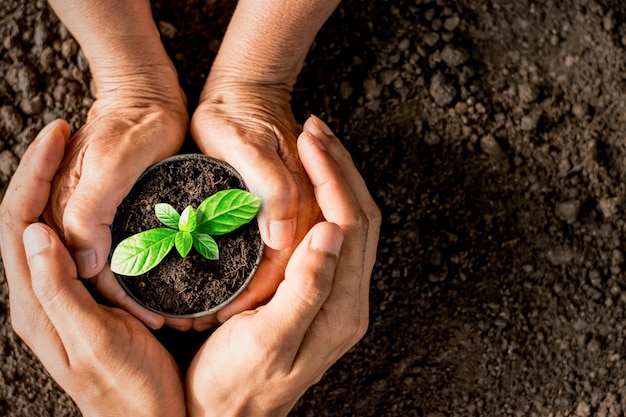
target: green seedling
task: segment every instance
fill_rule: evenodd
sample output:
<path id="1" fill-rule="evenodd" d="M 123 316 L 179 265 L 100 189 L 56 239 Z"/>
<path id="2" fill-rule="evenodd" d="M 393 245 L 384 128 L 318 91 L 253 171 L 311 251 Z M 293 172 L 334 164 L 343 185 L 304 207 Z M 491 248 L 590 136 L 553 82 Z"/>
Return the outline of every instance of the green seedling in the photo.
<path id="1" fill-rule="evenodd" d="M 160 203 L 155 206 L 155 215 L 166 226 L 147 230 L 131 236 L 120 242 L 114 251 L 111 260 L 111 270 L 115 273 L 127 276 L 138 276 L 157 266 L 175 246 L 181 257 L 187 256 L 192 247 L 201 255 L 210 260 L 219 260 L 219 248 L 212 235 L 222 235 L 233 231 L 252 220 L 258 212 L 262 198 L 243 190 L 231 189 L 221 191 L 205 199 L 196 210 L 190 205 L 180 214 L 170 204 Z"/>

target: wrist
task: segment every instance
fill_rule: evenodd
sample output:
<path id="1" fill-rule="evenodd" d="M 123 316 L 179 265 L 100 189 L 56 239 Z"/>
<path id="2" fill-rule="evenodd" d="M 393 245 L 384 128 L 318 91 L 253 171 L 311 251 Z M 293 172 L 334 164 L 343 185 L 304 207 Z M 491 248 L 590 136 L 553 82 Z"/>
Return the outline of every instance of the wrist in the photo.
<path id="1" fill-rule="evenodd" d="M 146 34 L 129 36 L 108 41 L 100 40 L 89 45 L 81 45 L 87 59 L 91 73 L 96 78 L 109 75 L 121 75 L 125 73 L 129 70 L 153 67 L 159 68 L 160 67 L 164 68 L 169 67 L 174 68 L 157 33 L 153 34 Z"/>
<path id="2" fill-rule="evenodd" d="M 295 120 L 290 106 L 291 92 L 291 87 L 284 84 L 275 84 L 261 83 L 245 79 L 236 79 L 232 75 L 224 76 L 211 75 L 204 88 L 197 108 L 191 120 L 191 132 L 196 141 L 202 142 L 207 137 L 200 132 L 205 130 L 211 121 L 219 123 L 215 128 L 220 129 L 226 126 L 237 126 L 238 131 L 246 138 L 265 138 L 264 140 L 274 140 L 273 146 L 277 148 L 282 141 L 294 142 L 301 129 L 300 125 Z"/>
<path id="3" fill-rule="evenodd" d="M 90 406 L 84 407 L 77 403 L 77 405 L 83 417 L 117 417 L 122 416 L 145 417 L 186 417 L 187 414 L 184 406 L 180 407 L 167 408 L 165 407 L 156 407 L 153 409 L 149 409 L 147 404 L 143 403 L 137 404 L 137 407 L 133 407 L 129 409 L 120 406 L 114 399 L 106 403 L 106 405 L 97 407 Z"/>
<path id="4" fill-rule="evenodd" d="M 306 51 L 302 53 L 293 50 L 289 52 L 282 50 L 288 48 L 266 48 L 266 45 L 260 44 L 251 47 L 252 51 L 244 48 L 222 44 L 208 76 L 208 83 L 213 80 L 236 79 L 253 84 L 282 85 L 291 91 L 296 81 L 301 69 L 306 55 Z"/>
<path id="5" fill-rule="evenodd" d="M 115 417 L 122 416 L 145 417 L 183 417 L 187 416 L 186 408 L 184 399 L 177 401 L 162 401 L 162 398 L 158 398 L 142 397 L 141 393 L 121 392 L 114 392 L 119 390 L 96 390 L 96 395 L 90 395 L 83 392 L 76 396 L 71 395 L 84 417 Z"/>
<path id="6" fill-rule="evenodd" d="M 129 66 L 154 65 L 156 59 L 160 61 L 166 54 L 160 40 L 160 35 L 152 17 L 150 0 L 136 0 L 132 1 L 122 0 L 95 1 L 73 0 L 48 0 L 53 9 L 79 43 L 90 65 L 92 72 L 97 72 L 102 66 L 108 70 L 113 69 L 116 65 Z"/>
<path id="7" fill-rule="evenodd" d="M 246 74 L 231 72 L 226 72 L 221 69 L 215 69 L 209 76 L 201 94 L 200 103 L 207 102 L 213 105 L 234 106 L 240 107 L 247 110 L 254 108 L 265 111 L 269 108 L 278 108 L 284 110 L 290 110 L 290 105 L 292 85 L 284 82 L 273 82 L 261 81 Z"/>
<path id="8" fill-rule="evenodd" d="M 306 56 L 315 36 L 324 22 L 338 4 L 340 0 L 321 0 L 312 2 L 307 0 L 240 0 L 233 15 L 212 68 L 220 68 L 226 73 L 236 74 L 239 78 L 243 78 L 258 82 L 293 86 L 304 62 Z"/>
<path id="9" fill-rule="evenodd" d="M 296 402 L 287 406 L 278 407 L 268 410 L 261 409 L 254 405 L 252 401 L 242 402 L 240 397 L 233 401 L 228 401 L 228 398 L 221 402 L 215 401 L 210 405 L 195 403 L 188 399 L 187 408 L 189 417 L 283 417 L 287 417 Z"/>
<path id="10" fill-rule="evenodd" d="M 144 63 L 140 65 L 124 64 L 102 66 L 92 72 L 96 97 L 100 103 L 112 102 L 117 106 L 121 103 L 129 106 L 147 108 L 160 108 L 176 114 L 181 119 L 188 120 L 186 96 L 179 84 L 176 70 L 170 61 L 159 63 Z"/>

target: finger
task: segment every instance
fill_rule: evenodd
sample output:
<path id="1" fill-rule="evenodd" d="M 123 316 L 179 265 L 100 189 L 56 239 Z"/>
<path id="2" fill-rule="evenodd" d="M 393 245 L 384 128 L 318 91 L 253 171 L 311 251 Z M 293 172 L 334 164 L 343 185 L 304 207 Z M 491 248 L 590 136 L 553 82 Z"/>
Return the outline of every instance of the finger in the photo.
<path id="1" fill-rule="evenodd" d="M 54 329 L 50 324 L 32 290 L 29 270 L 22 240 L 22 235 L 27 224 L 38 218 L 45 207 L 49 193 L 51 181 L 62 160 L 65 146 L 70 134 L 69 125 L 63 121 L 55 121 L 46 126 L 40 133 L 25 153 L 19 166 L 9 185 L 4 200 L 0 206 L 0 247 L 5 270 L 5 274 L 9 287 L 11 322 L 15 331 L 44 362 L 49 363 L 48 369 L 52 372 L 59 370 L 64 366 L 65 352 Z"/>
<path id="2" fill-rule="evenodd" d="M 305 129 L 298 139 L 298 150 L 304 167 L 313 185 L 316 198 L 325 219 L 346 227 L 354 226 L 360 228 L 367 219 L 359 201 L 346 178 L 342 168 L 327 150 L 321 140 Z"/>
<path id="3" fill-rule="evenodd" d="M 21 329 L 20 334 L 29 330 L 31 326 L 31 311 L 35 317 L 39 308 L 31 288 L 30 275 L 22 242 L 22 234 L 27 225 L 37 220 L 44 209 L 49 196 L 51 183 L 63 157 L 65 145 L 69 137 L 69 125 L 62 121 L 55 121 L 44 128 L 26 151 L 9 185 L 0 209 L 0 248 L 10 291 L 11 303 L 18 307 L 11 309 L 14 327 Z"/>
<path id="4" fill-rule="evenodd" d="M 365 181 L 356 168 L 349 153 L 329 128 L 322 120 L 315 116 L 311 116 L 305 123 L 303 130 L 312 134 L 318 139 L 320 143 L 329 153 L 338 164 L 347 183 L 357 199 L 362 210 L 366 215 L 369 223 L 367 241 L 364 258 L 365 262 L 364 268 L 367 272 L 372 270 L 375 262 L 377 245 L 379 238 L 379 234 L 381 223 L 381 216 L 380 211 L 368 190 Z M 366 290 L 369 291 L 369 287 L 362 287 Z"/>
<path id="5" fill-rule="evenodd" d="M 24 239 L 16 239 L 15 246 L 20 248 L 21 253 L 18 259 L 12 258 L 10 262 L 5 257 L 5 265 L 6 277 L 11 289 L 9 296 L 10 303 L 11 323 L 16 334 L 23 340 L 42 362 L 48 371 L 58 376 L 68 369 L 69 363 L 65 347 L 54 327 L 45 313 L 31 286 L 31 278 L 25 248 L 28 244 L 27 250 L 33 250 L 33 241 L 42 239 L 24 234 Z"/>
<path id="6" fill-rule="evenodd" d="M 132 161 L 119 154 L 109 159 L 100 152 L 98 161 L 92 159 L 91 155 L 88 150 L 82 162 L 81 172 L 77 173 L 79 177 L 78 181 L 68 200 L 63 213 L 63 225 L 65 237 L 68 246 L 72 248 L 79 275 L 84 278 L 92 278 L 103 269 L 107 262 L 111 244 L 110 226 L 114 218 L 117 207 L 130 190 L 136 180 L 147 166 L 139 161 Z"/>
<path id="7" fill-rule="evenodd" d="M 368 304 L 369 282 L 376 247 L 377 231 L 371 232 L 368 216 L 361 205 L 362 183 L 354 180 L 355 167 L 344 154 L 336 160 L 328 150 L 329 145 L 336 138 L 326 135 L 320 139 L 318 132 L 305 129 L 299 138 L 298 145 L 301 159 L 315 189 L 316 197 L 325 218 L 338 224 L 344 232 L 345 238 L 341 257 L 338 264 L 331 294 L 311 326 L 309 335 L 306 339 L 300 352 L 296 367 L 298 371 L 309 375 L 317 369 L 326 369 L 362 337 L 367 329 L 369 308 Z"/>
<path id="8" fill-rule="evenodd" d="M 33 291 L 40 303 L 43 310 L 58 333 L 65 346 L 66 352 L 73 345 L 100 327 L 101 321 L 101 313 L 95 301 L 84 286 L 77 278 L 76 270 L 70 254 L 60 241 L 48 226 L 38 223 L 29 226 L 25 229 L 23 239 L 29 267 Z"/>
<path id="9" fill-rule="evenodd" d="M 217 317 L 217 314 L 213 314 L 211 315 L 204 316 L 194 319 L 192 327 L 194 331 L 198 332 L 202 332 L 215 327 L 221 324 Z"/>
<path id="10" fill-rule="evenodd" d="M 204 124 L 202 131 L 193 130 L 194 136 L 197 140 L 198 145 L 204 153 L 225 161 L 234 167 L 242 176 L 251 192 L 262 197 L 263 203 L 257 217 L 262 238 L 266 245 L 273 249 L 280 250 L 288 247 L 292 244 L 296 229 L 297 220 L 298 189 L 291 173 L 277 152 L 275 146 L 268 141 L 252 144 L 242 137 L 242 133 L 233 127 L 213 126 Z M 206 132 L 212 132 L 210 138 Z M 216 141 L 213 137 L 220 138 Z"/>
<path id="11" fill-rule="evenodd" d="M 274 293 L 276 289 L 284 277 L 284 272 L 288 259 L 284 259 L 283 254 L 266 247 L 264 250 L 264 256 L 252 280 L 236 299 L 225 306 L 217 312 L 217 318 L 220 323 L 223 323 L 231 317 L 246 310 L 252 309 L 266 302 Z"/>
<path id="12" fill-rule="evenodd" d="M 107 265 L 94 279 L 90 280 L 90 282 L 102 296 L 114 305 L 123 309 L 145 324 L 145 325 L 154 330 L 160 329 L 165 324 L 165 317 L 149 310 L 142 306 L 136 301 L 124 290 Z"/>
<path id="13" fill-rule="evenodd" d="M 344 253 L 338 267 L 338 273 L 333 290 L 333 297 L 338 299 L 336 308 L 345 309 L 348 303 L 352 306 L 351 310 L 361 310 L 360 303 L 366 291 L 361 291 L 362 285 L 361 279 L 365 265 L 365 254 L 364 249 L 367 245 L 368 231 L 369 226 L 367 217 L 362 210 L 359 202 L 346 179 L 343 170 L 328 152 L 319 139 L 308 131 L 303 131 L 298 140 L 298 147 L 304 167 L 313 184 L 315 195 L 325 220 L 338 224 L 345 234 Z"/>
<path id="14" fill-rule="evenodd" d="M 294 358 L 301 345 L 305 334 L 330 294 L 343 241 L 343 234 L 340 228 L 332 223 L 322 222 L 314 226 L 294 252 L 285 272 L 285 279 L 279 286 L 273 298 L 256 316 L 261 322 L 270 323 L 271 328 L 265 330 L 266 335 L 271 335 L 277 345 L 277 349 L 287 358 Z"/>
<path id="15" fill-rule="evenodd" d="M 51 182 L 59 167 L 64 154 L 65 147 L 70 135 L 70 128 L 66 121 L 58 120 L 49 124 L 41 131 L 25 153 L 8 187 L 4 200 L 3 207 L 8 211 L 12 221 L 24 224 L 29 224 L 37 220 L 45 208 L 50 191 Z M 21 237 L 22 228 L 19 232 Z"/>
<path id="16" fill-rule="evenodd" d="M 240 172 L 251 192 L 260 196 L 263 202 L 257 218 L 262 239 L 270 248 L 277 250 L 285 249 L 291 245 L 294 238 L 296 227 L 298 192 L 292 176 L 278 155 L 274 151 L 263 154 L 253 151 L 249 157 L 235 151 L 230 161 L 236 170 Z"/>
<path id="17" fill-rule="evenodd" d="M 359 202 L 362 209 L 366 214 L 368 219 L 375 222 L 374 226 L 380 225 L 380 212 L 369 191 L 363 178 L 355 166 L 350 154 L 326 124 L 316 116 L 312 115 L 305 123 L 304 130 L 314 135 L 333 158 L 341 169 L 347 183 L 349 187 Z M 370 228 L 377 230 L 379 227 Z"/>
<path id="18" fill-rule="evenodd" d="M 342 175 L 345 179 L 348 186 L 359 202 L 359 204 L 366 213 L 372 211 L 376 212 L 377 207 L 368 190 L 367 185 L 355 166 L 349 153 L 325 123 L 317 117 L 313 115 L 304 123 L 303 130 L 311 134 L 318 140 L 320 145 L 329 153 L 341 169 Z"/>
<path id="19" fill-rule="evenodd" d="M 165 318 L 164 323 L 166 325 L 180 331 L 187 331 L 194 328 L 194 319 L 188 318 Z"/>

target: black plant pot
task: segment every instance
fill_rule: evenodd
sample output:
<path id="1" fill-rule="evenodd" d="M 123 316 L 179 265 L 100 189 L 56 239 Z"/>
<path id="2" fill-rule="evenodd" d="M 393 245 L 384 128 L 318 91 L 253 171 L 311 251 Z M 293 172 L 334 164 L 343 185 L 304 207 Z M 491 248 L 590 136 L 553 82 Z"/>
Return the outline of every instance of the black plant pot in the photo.
<path id="1" fill-rule="evenodd" d="M 133 277 L 116 274 L 117 279 L 130 296 L 146 308 L 168 317 L 191 318 L 215 313 L 239 295 L 252 279 L 259 265 L 264 250 L 256 219 L 232 232 L 221 236 L 214 236 L 220 251 L 220 260 L 208 260 L 193 250 L 183 259 L 176 250 L 172 250 L 157 267 L 139 276 Z M 147 169 L 138 180 L 118 209 L 112 227 L 112 251 L 123 239 L 140 232 L 157 227 L 164 227 L 156 217 L 154 208 L 157 203 L 170 203 L 180 214 L 189 204 L 196 209 L 203 200 L 219 191 L 227 189 L 247 189 L 241 177 L 231 166 L 221 161 L 199 154 L 184 154 L 169 158 Z"/>

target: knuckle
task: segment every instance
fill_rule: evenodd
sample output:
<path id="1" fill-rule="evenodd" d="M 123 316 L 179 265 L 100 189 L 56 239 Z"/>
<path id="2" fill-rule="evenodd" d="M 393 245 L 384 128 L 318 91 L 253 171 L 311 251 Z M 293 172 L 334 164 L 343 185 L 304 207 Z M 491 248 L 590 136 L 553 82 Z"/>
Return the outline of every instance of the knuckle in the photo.
<path id="1" fill-rule="evenodd" d="M 297 196 L 298 192 L 298 188 L 293 180 L 290 176 L 276 175 L 273 179 L 272 189 L 273 195 L 277 198 L 281 198 L 289 200 Z"/>
<path id="2" fill-rule="evenodd" d="M 340 146 L 336 151 L 336 157 L 339 163 L 343 166 L 353 166 L 354 162 L 352 157 L 348 150 L 346 149 L 342 146 Z"/>
<path id="3" fill-rule="evenodd" d="M 312 305 L 318 304 L 320 300 L 325 300 L 331 292 L 334 272 L 334 268 L 330 267 L 336 263 L 336 258 L 330 254 L 320 254 L 319 265 L 320 265 L 313 275 L 313 279 L 302 280 L 301 286 L 303 287 L 299 293 L 302 298 L 304 298 L 304 301 Z"/>
<path id="4" fill-rule="evenodd" d="M 0 231 L 3 233 L 0 235 L 4 235 L 12 229 L 15 222 L 14 216 L 9 207 L 3 202 L 0 206 Z"/>
<path id="5" fill-rule="evenodd" d="M 330 324 L 330 328 L 334 329 L 332 340 L 334 346 L 340 347 L 343 352 L 348 350 L 359 342 L 365 334 L 368 326 L 366 321 L 365 325 L 359 317 L 349 315 L 342 318 L 337 318 L 335 322 Z"/>
<path id="6" fill-rule="evenodd" d="M 369 326 L 369 319 L 367 318 L 361 318 L 358 320 L 358 324 L 354 337 L 354 343 L 352 344 L 355 344 L 361 340 L 367 333 Z"/>
<path id="7" fill-rule="evenodd" d="M 342 329 L 342 331 L 345 336 L 345 343 L 347 349 L 355 345 L 364 337 L 367 332 L 369 325 L 368 320 L 364 320 L 360 317 L 356 317 L 350 320 L 347 320 Z"/>
<path id="8" fill-rule="evenodd" d="M 71 358 L 72 366 L 76 369 L 85 369 L 93 366 L 99 363 L 99 359 L 102 355 L 102 353 L 111 350 L 118 340 L 128 340 L 123 337 L 115 338 L 108 330 L 103 332 L 84 334 L 82 338 L 75 338 L 67 341 L 66 347 L 68 354 Z"/>
<path id="9" fill-rule="evenodd" d="M 266 180 L 262 186 L 266 191 L 260 194 L 266 196 L 269 211 L 278 215 L 278 209 L 283 210 L 283 215 L 288 214 L 284 212 L 288 208 L 295 208 L 292 204 L 298 200 L 299 191 L 294 181 L 290 176 L 280 175 L 276 175 Z"/>
<path id="10" fill-rule="evenodd" d="M 362 210 L 358 210 L 355 214 L 354 224 L 360 229 L 364 230 L 368 230 L 370 225 L 370 219 L 368 215 L 365 211 Z"/>
<path id="11" fill-rule="evenodd" d="M 11 310 L 11 324 L 15 334 L 21 338 L 26 341 L 29 333 L 29 327 L 25 315 L 19 314 L 12 309 Z"/>
<path id="12" fill-rule="evenodd" d="M 382 220 L 382 216 L 381 212 L 379 208 L 376 204 L 372 203 L 372 204 L 368 206 L 365 210 L 368 219 L 370 223 L 370 227 L 377 229 L 381 227 Z"/>
<path id="13" fill-rule="evenodd" d="M 32 346 L 32 342 L 37 335 L 49 333 L 50 322 L 41 310 L 28 310 L 18 307 L 19 303 L 14 300 L 11 303 L 10 315 L 11 325 L 15 334 L 30 346 Z"/>
<path id="14" fill-rule="evenodd" d="M 63 228 L 70 233 L 74 231 L 83 230 L 90 225 L 88 223 L 82 214 L 82 211 L 75 205 L 67 205 L 63 214 Z"/>
<path id="15" fill-rule="evenodd" d="M 74 341 L 68 343 L 66 348 L 71 359 L 72 367 L 75 369 L 84 369 L 89 366 L 93 366 L 97 362 L 96 360 L 103 351 L 91 343 L 84 343 L 84 341 Z"/>

